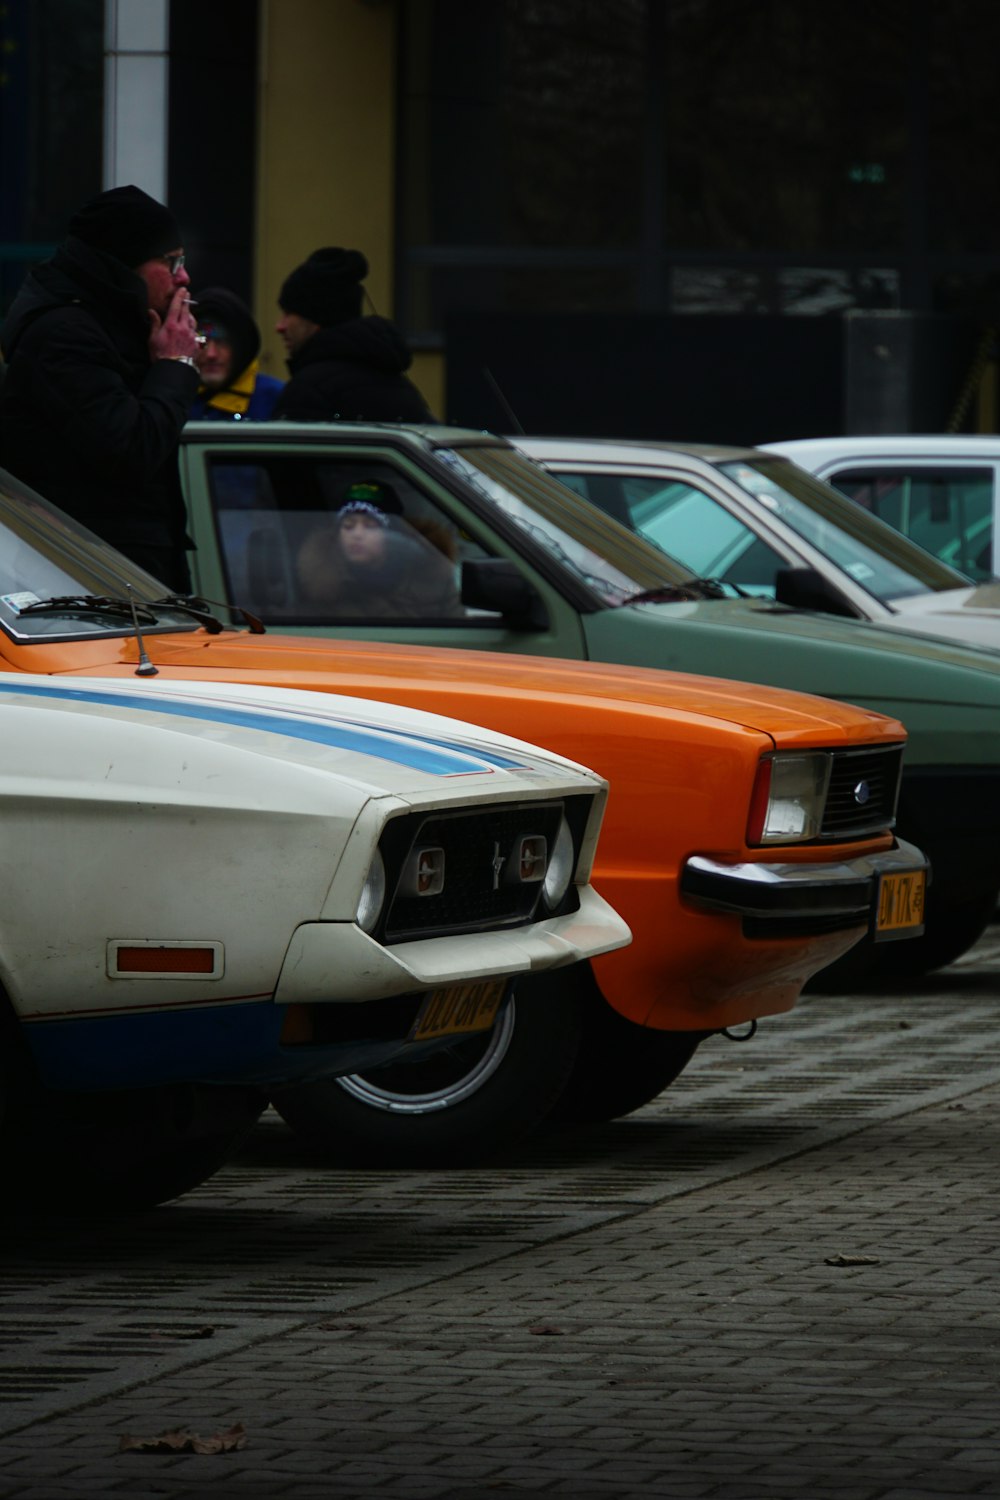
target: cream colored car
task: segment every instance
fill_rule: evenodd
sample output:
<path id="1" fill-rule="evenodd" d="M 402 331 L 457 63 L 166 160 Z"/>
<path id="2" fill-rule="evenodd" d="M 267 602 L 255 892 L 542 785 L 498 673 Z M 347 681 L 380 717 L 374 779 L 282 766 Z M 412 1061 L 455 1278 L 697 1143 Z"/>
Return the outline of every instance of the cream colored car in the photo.
<path id="1" fill-rule="evenodd" d="M 1000 576 L 1000 439 L 997 435 L 907 434 L 801 439 L 763 445 L 765 451 L 786 456 L 977 583 Z"/>
<path id="2" fill-rule="evenodd" d="M 600 777 L 545 751 L 435 715 L 346 698 L 263 687 L 7 675 L 0 676 L 0 717 L 4 748 L 0 802 L 7 875 L 0 919 L 0 1099 L 4 1176 L 30 1198 L 115 1205 L 159 1202 L 208 1177 L 260 1112 L 268 1092 L 427 1055 L 496 1025 L 519 976 L 538 976 L 626 944 L 629 929 L 588 883 L 607 789 Z"/>

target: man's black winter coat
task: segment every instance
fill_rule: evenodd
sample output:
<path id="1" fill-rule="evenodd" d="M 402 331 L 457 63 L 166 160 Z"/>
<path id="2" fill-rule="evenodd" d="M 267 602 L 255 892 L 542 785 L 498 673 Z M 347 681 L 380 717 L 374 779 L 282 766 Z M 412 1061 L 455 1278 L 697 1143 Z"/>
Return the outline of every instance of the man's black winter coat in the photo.
<path id="1" fill-rule="evenodd" d="M 372 421 L 426 423 L 435 421 L 418 390 L 404 374 L 412 358 L 398 329 L 388 320 L 374 315 L 319 328 L 287 362 L 291 377 L 278 398 L 272 417 L 308 421 Z"/>
<path id="2" fill-rule="evenodd" d="M 8 369 L 0 393 L 0 461 L 21 479 L 178 591 L 188 587 L 185 549 L 190 546 L 177 469 L 179 435 L 198 387 L 197 370 L 173 359 L 149 360 L 150 323 L 145 282 L 117 259 L 70 237 L 52 259 L 29 274 L 5 320 L 0 339 Z"/>

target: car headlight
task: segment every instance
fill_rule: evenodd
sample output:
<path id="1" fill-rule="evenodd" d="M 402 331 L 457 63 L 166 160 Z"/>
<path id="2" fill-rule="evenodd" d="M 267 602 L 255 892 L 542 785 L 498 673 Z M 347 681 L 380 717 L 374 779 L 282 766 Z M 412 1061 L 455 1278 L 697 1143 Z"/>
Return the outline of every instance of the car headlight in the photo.
<path id="1" fill-rule="evenodd" d="M 761 759 L 754 785 L 747 828 L 748 845 L 804 842 L 818 838 L 821 833 L 831 767 L 831 757 L 826 752 L 777 754 Z"/>
<path id="2" fill-rule="evenodd" d="M 365 880 L 356 910 L 356 923 L 366 932 L 371 933 L 377 924 L 382 911 L 386 893 L 386 874 L 384 862 L 380 852 L 377 849 Z"/>
<path id="3" fill-rule="evenodd" d="M 566 819 L 562 817 L 551 851 L 543 884 L 543 899 L 549 910 L 554 910 L 563 900 L 571 882 L 575 866 L 575 851 L 572 835 Z"/>

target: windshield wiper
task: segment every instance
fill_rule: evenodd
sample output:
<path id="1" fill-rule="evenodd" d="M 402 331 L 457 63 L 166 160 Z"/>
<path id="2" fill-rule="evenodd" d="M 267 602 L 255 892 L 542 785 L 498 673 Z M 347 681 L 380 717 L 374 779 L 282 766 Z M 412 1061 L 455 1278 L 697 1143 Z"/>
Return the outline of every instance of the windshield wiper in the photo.
<path id="1" fill-rule="evenodd" d="M 210 611 L 209 605 L 229 610 L 240 615 L 251 633 L 266 633 L 266 628 L 258 616 L 239 604 L 207 600 L 199 596 L 168 596 L 160 600 L 154 601 L 154 605 L 185 611 L 203 622 L 210 633 L 218 633 L 225 628 Z"/>
<path id="2" fill-rule="evenodd" d="M 159 621 L 158 611 L 167 610 L 184 613 L 196 619 L 211 633 L 220 633 L 225 627 L 208 609 L 204 601 L 195 598 L 167 597 L 154 601 L 136 601 L 126 598 L 81 594 L 54 597 L 23 605 L 19 610 L 19 615 L 69 613 L 122 616 L 132 623 L 134 606 L 136 615 L 147 625 L 156 625 Z"/>
<path id="3" fill-rule="evenodd" d="M 702 579 L 692 578 L 681 583 L 661 585 L 641 591 L 626 598 L 622 604 L 631 604 L 649 602 L 674 602 L 695 601 L 701 599 L 723 599 L 729 597 L 729 590 L 733 590 L 739 597 L 750 597 L 739 585 L 724 583 L 717 579 L 707 578 Z"/>
<path id="4" fill-rule="evenodd" d="M 53 613 L 102 614 L 121 615 L 132 621 L 132 601 L 113 597 L 80 594 L 76 595 L 57 596 L 20 606 L 18 612 L 22 615 Z M 136 609 L 143 617 L 146 623 L 157 624 L 157 617 L 146 604 L 136 604 Z"/>

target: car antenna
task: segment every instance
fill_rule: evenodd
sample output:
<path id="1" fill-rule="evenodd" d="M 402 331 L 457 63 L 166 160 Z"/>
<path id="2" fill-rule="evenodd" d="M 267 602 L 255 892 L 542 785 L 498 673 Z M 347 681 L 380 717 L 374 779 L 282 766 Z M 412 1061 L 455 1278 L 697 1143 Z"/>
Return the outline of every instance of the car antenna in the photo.
<path id="1" fill-rule="evenodd" d="M 131 584 L 125 583 L 138 647 L 139 661 L 134 675 L 146 676 L 157 675 L 159 670 L 151 661 L 146 653 L 135 604 L 133 588 Z"/>
<path id="2" fill-rule="evenodd" d="M 491 371 L 488 366 L 482 366 L 482 374 L 502 407 L 505 416 L 512 429 L 517 435 L 526 436 L 525 430 L 518 420 Z"/>

